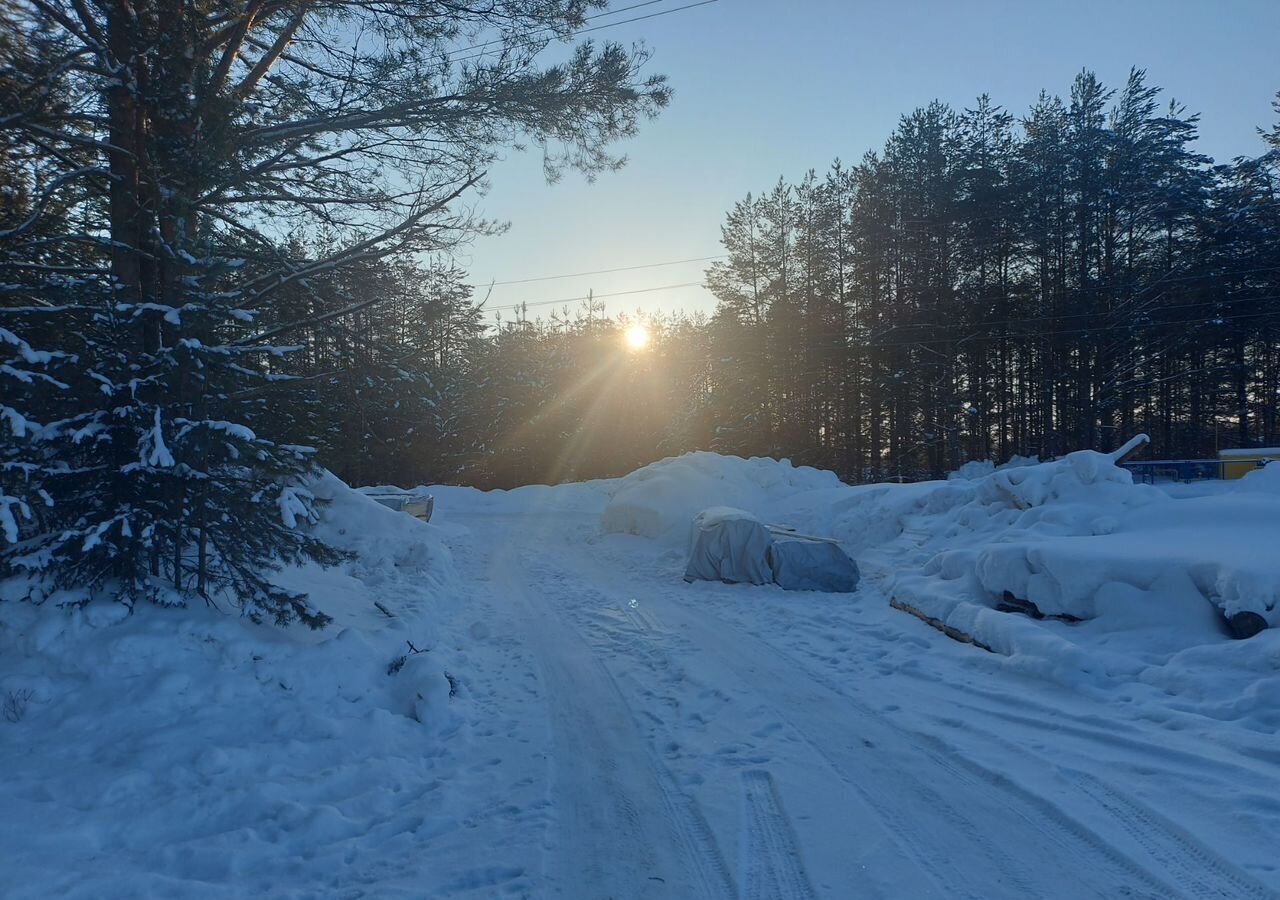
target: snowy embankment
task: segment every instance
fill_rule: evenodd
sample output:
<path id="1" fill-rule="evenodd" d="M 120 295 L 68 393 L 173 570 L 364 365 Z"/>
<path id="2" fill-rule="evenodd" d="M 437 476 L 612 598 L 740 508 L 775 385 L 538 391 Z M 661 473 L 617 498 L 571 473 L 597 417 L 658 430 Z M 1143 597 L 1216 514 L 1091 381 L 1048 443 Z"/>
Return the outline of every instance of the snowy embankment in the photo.
<path id="1" fill-rule="evenodd" d="M 331 896 L 353 884 L 378 882 L 388 891 L 402 875 L 412 896 L 424 808 L 432 804 L 432 762 L 459 724 L 449 701 L 450 683 L 440 629 L 457 576 L 436 529 L 377 505 L 328 475 L 312 487 L 325 504 L 315 530 L 322 539 L 356 555 L 336 568 L 305 567 L 279 573 L 282 585 L 310 593 L 313 604 L 334 619 L 321 631 L 260 625 L 197 602 L 184 612 L 96 599 L 71 612 L 55 608 L 57 595 L 44 603 L 0 602 L 0 693 L 7 721 L 0 721 L 0 843 L 5 861 L 0 890 L 6 897 Z M 9 581 L 7 591 L 21 594 L 21 585 Z"/>
<path id="2" fill-rule="evenodd" d="M 841 485 L 831 473 L 760 459 L 744 460 L 699 453 L 655 463 L 619 481 L 602 519 L 604 530 L 656 537 L 674 546 L 685 539 L 689 520 L 703 507 L 725 503 L 815 534 L 833 535 L 878 579 L 889 598 L 1009 659 L 1008 666 L 1080 689 L 1109 689 L 1122 682 L 1139 683 L 1183 706 L 1266 730 L 1280 723 L 1273 701 L 1280 692 L 1280 566 L 1280 464 L 1200 491 L 1169 492 L 1137 483 L 1107 455 L 1082 450 L 1046 464 L 1023 459 L 1001 469 L 971 463 L 947 481 L 852 487 Z M 1227 620 L 1272 627 L 1246 642 L 1232 641 Z"/>

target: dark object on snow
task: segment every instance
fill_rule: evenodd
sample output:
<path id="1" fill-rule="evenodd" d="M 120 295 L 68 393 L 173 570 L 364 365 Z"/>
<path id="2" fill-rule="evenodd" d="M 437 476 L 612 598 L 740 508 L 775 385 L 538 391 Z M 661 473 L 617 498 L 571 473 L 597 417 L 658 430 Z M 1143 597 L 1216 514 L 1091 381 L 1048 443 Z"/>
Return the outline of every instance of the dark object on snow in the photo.
<path id="1" fill-rule="evenodd" d="M 776 535 L 767 554 L 774 582 L 784 589 L 846 593 L 855 591 L 860 578 L 859 568 L 842 548 L 830 541 L 780 535 Z"/>
<path id="2" fill-rule="evenodd" d="M 895 597 L 890 597 L 890 606 L 913 615 L 957 642 L 973 645 L 988 652 L 995 653 L 996 651 L 991 647 L 963 631 L 947 624 L 941 620 L 926 613 L 910 604 L 900 600 Z"/>
<path id="3" fill-rule="evenodd" d="M 1251 638 L 1268 627 L 1266 620 L 1259 614 L 1249 611 L 1240 611 L 1226 618 L 1227 624 L 1232 637 L 1239 640 Z"/>
<path id="4" fill-rule="evenodd" d="M 1002 612 L 1013 612 L 1026 614 L 1035 619 L 1044 619 L 1043 615 L 1035 604 L 1017 597 L 1006 589 L 1003 593 L 1001 602 L 997 604 L 996 610 Z"/>
<path id="5" fill-rule="evenodd" d="M 1032 602 L 1017 597 L 1006 589 L 1003 593 L 1001 601 L 995 607 L 997 611 L 1006 612 L 1022 613 L 1038 620 L 1048 618 L 1071 623 L 1078 623 L 1082 619 L 1069 614 L 1046 615 Z"/>

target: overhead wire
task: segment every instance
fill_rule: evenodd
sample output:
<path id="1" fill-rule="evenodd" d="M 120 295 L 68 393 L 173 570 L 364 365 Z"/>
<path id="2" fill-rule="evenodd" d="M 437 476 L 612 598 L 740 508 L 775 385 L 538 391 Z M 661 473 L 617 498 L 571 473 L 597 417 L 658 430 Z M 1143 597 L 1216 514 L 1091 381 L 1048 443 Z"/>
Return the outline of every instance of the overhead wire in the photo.
<path id="1" fill-rule="evenodd" d="M 700 0 L 692 3 L 614 22 L 606 23 L 576 30 L 566 35 L 566 39 L 614 27 L 660 17 L 718 2 L 720 0 Z M 457 57 L 453 54 L 467 52 L 463 50 L 458 50 L 445 55 L 453 62 L 464 62 L 482 58 L 496 50 L 486 50 L 467 56 Z M 505 39 L 497 39 L 477 47 L 500 44 L 502 50 L 507 46 Z M 544 29 L 542 36 L 554 36 L 554 29 Z M 525 45 L 530 45 L 530 41 L 526 38 Z M 631 8 L 648 5 L 643 3 Z M 611 14 L 602 12 L 601 16 Z"/>
<path id="2" fill-rule="evenodd" d="M 589 271 L 500 281 L 489 282 L 489 286 L 503 286 L 572 278 L 629 271 L 716 260 L 726 258 L 727 254 L 633 265 Z"/>

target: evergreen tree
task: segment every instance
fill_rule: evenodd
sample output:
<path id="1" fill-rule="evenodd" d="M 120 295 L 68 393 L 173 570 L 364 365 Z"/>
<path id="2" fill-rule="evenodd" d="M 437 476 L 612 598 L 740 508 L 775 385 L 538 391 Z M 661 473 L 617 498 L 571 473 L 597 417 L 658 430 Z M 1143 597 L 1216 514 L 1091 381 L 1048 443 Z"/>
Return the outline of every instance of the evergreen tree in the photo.
<path id="1" fill-rule="evenodd" d="M 6 352 L 38 359 L 43 337 L 73 368 L 55 394 L 22 368 L 12 422 L 33 407 L 43 412 L 30 490 L 52 502 L 40 516 L 23 517 L 0 562 L 55 587 L 88 587 L 131 603 L 142 597 L 177 603 L 187 593 L 234 601 L 253 617 L 322 625 L 323 615 L 269 583 L 271 568 L 304 558 L 333 561 L 333 554 L 296 527 L 315 512 L 304 479 L 314 470 L 315 409 L 283 385 L 304 385 L 286 361 L 325 325 L 340 323 L 358 336 L 345 345 L 331 330 L 345 390 L 363 404 L 374 393 L 359 313 L 388 300 L 391 292 L 350 293 L 374 261 L 416 253 L 444 253 L 484 227 L 459 206 L 502 146 L 528 140 L 541 146 L 551 176 L 571 167 L 591 174 L 617 166 L 607 147 L 665 105 L 670 94 L 660 76 L 641 76 L 645 52 L 581 42 L 562 65 L 540 66 L 538 52 L 583 25 L 589 0 L 507 0 L 438 4 L 426 1 L 220 4 L 191 0 L 147 0 L 126 4 L 89 0 L 20 0 L 5 8 L 6 27 L 35 36 L 32 44 L 5 43 L 3 176 L 9 183 L 1 241 Z M 456 58 L 478 38 L 492 51 Z M 324 291 L 353 300 L 337 309 L 325 304 Z M 5 444 L 6 463 L 23 464 L 22 451 Z"/>

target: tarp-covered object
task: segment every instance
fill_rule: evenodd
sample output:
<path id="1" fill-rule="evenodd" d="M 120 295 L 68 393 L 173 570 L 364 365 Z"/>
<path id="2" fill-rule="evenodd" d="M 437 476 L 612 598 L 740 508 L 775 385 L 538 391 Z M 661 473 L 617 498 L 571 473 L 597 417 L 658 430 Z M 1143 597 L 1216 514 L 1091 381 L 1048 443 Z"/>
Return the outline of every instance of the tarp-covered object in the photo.
<path id="1" fill-rule="evenodd" d="M 736 583 L 765 584 L 774 580 L 768 557 L 773 537 L 760 521 L 749 513 L 730 507 L 712 507 L 696 515 L 692 526 L 689 560 L 684 577 L 687 582 L 698 579 Z"/>
<path id="2" fill-rule="evenodd" d="M 762 523 L 750 513 L 731 507 L 711 507 L 694 518 L 691 534 L 689 560 L 684 577 L 686 581 L 702 580 L 757 584 L 776 583 L 785 589 L 833 592 L 851 592 L 856 590 L 860 575 L 856 564 L 835 542 L 806 536 L 782 533 Z"/>
<path id="3" fill-rule="evenodd" d="M 860 576 L 856 563 L 835 543 L 794 537 L 776 536 L 768 552 L 773 580 L 781 587 L 788 590 L 804 590 L 847 593 L 856 590 Z"/>

